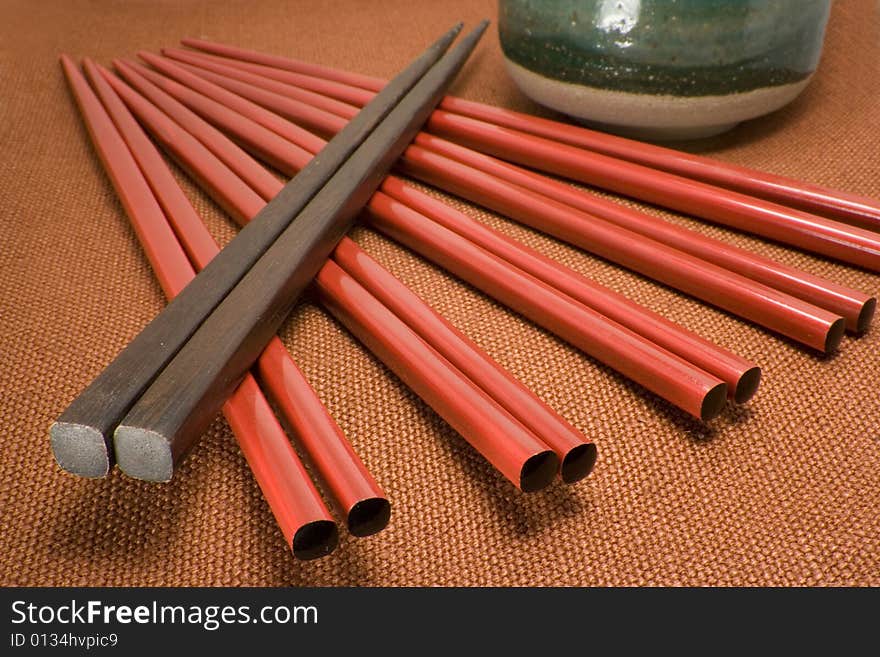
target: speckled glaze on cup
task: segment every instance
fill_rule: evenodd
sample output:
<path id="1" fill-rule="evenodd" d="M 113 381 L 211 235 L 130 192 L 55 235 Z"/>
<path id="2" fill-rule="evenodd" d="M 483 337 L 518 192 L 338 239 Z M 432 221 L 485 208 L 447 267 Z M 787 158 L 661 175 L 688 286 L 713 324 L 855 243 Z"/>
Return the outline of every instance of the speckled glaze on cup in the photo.
<path id="1" fill-rule="evenodd" d="M 499 34 L 508 72 L 523 92 L 542 104 L 603 127 L 653 139 L 695 138 L 724 132 L 741 121 L 774 111 L 794 99 L 807 85 L 819 61 L 831 0 L 499 0 Z"/>

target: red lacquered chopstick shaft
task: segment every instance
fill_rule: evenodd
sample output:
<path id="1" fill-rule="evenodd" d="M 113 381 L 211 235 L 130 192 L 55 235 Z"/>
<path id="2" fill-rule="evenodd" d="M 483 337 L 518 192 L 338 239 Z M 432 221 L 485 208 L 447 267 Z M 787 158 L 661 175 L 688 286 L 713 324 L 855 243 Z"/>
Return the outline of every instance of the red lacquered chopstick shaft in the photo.
<path id="1" fill-rule="evenodd" d="M 179 125 L 204 144 L 211 144 L 211 151 L 218 157 L 248 185 L 262 196 L 275 189 L 277 180 L 269 171 L 260 166 L 247 166 L 256 163 L 250 155 L 215 128 L 201 119 L 182 104 L 145 79 L 130 67 L 120 62 L 114 62 L 122 77 L 152 103 L 163 112 L 176 114 Z"/>
<path id="2" fill-rule="evenodd" d="M 711 263 L 616 225 L 601 220 L 547 197 L 487 175 L 472 168 L 416 146 L 410 146 L 401 160 L 404 170 L 409 174 L 559 238 L 764 326 L 814 348 L 826 352 L 836 349 L 845 328 L 845 319 L 823 309 Z"/>
<path id="3" fill-rule="evenodd" d="M 180 245 L 184 248 L 191 264 L 199 271 L 211 260 L 218 250 L 217 244 L 179 185 L 160 154 L 102 74 L 104 69 L 88 58 L 84 58 L 81 65 L 96 94 L 141 171 L 155 198 L 163 209 L 166 221 L 172 228 Z M 187 277 L 179 277 L 180 282 Z"/>
<path id="4" fill-rule="evenodd" d="M 335 524 L 253 378 L 249 374 L 224 407 L 224 412 L 232 427 L 247 461 L 289 545 L 297 556 L 311 558 L 328 553 L 335 545 Z M 171 299 L 195 276 L 192 267 L 131 153 L 105 110 L 71 59 L 63 55 L 62 63 L 95 146 L 166 294 Z"/>
<path id="5" fill-rule="evenodd" d="M 544 444 L 500 406 L 480 388 L 461 373 L 335 263 L 331 260 L 324 265 L 315 282 L 322 304 L 365 345 L 508 479 L 524 492 L 539 490 L 549 484 L 558 469 L 558 458 Z"/>
<path id="6" fill-rule="evenodd" d="M 702 156 L 613 135 L 581 127 L 458 98 L 447 96 L 439 107 L 443 110 L 571 145 L 740 192 L 813 213 L 823 215 L 876 231 L 880 230 L 880 204 L 878 200 L 745 167 Z"/>
<path id="7" fill-rule="evenodd" d="M 430 337 L 442 341 L 438 346 L 432 341 L 432 346 L 444 347 L 457 357 L 456 366 L 464 365 L 482 377 L 478 384 L 489 382 L 492 393 L 499 391 L 504 394 L 500 404 L 528 428 L 545 432 L 553 447 L 564 460 L 562 474 L 566 481 L 573 482 L 588 474 L 595 460 L 595 448 L 578 432 L 489 359 L 462 335 L 454 333 L 453 329 L 431 311 L 401 284 L 383 270 L 373 261 L 372 266 L 350 259 L 347 264 L 363 276 L 365 282 L 374 284 L 377 277 L 382 277 L 380 285 L 388 285 L 395 281 L 399 295 L 407 294 L 410 302 L 399 306 L 415 316 L 424 330 L 427 326 Z M 216 113 L 215 117 L 227 122 L 231 117 L 222 113 Z M 178 151 L 177 157 L 186 165 L 186 153 Z M 341 253 L 343 257 L 351 250 L 343 249 Z M 541 438 L 545 438 L 545 433 L 540 433 Z M 179 89 L 171 88 L 179 93 Z"/>
<path id="8" fill-rule="evenodd" d="M 350 120 L 357 112 L 359 106 L 343 102 L 301 87 L 282 82 L 230 65 L 231 61 L 220 58 L 210 59 L 198 53 L 172 48 L 162 48 L 163 60 L 173 59 L 177 65 L 188 68 L 196 65 L 201 72 L 207 72 L 225 79 L 253 86 L 266 93 L 278 95 L 292 102 L 286 104 L 288 111 L 298 118 L 291 118 L 302 125 L 323 133 L 328 131 L 325 119 L 321 114 L 315 114 L 313 110 L 320 110 Z M 153 60 L 147 57 L 152 54 L 141 51 L 138 55 L 153 64 Z M 235 88 L 229 90 L 236 92 Z M 209 76 L 212 81 L 217 81 Z"/>
<path id="9" fill-rule="evenodd" d="M 636 232 L 816 305 L 845 318 L 849 331 L 864 332 L 869 326 L 876 304 L 876 299 L 864 293 L 778 262 L 637 210 L 579 190 L 559 181 L 423 132 L 414 139 L 415 144 L 500 178 Z"/>
<path id="10" fill-rule="evenodd" d="M 261 90 L 266 96 L 279 98 L 294 117 L 288 120 L 259 104 L 247 101 L 232 90 L 227 90 L 215 84 L 210 84 L 204 79 L 187 70 L 184 66 L 148 52 L 140 51 L 138 56 L 166 76 L 191 89 L 241 114 L 245 114 L 260 126 L 280 136 L 311 154 L 318 152 L 326 144 L 326 140 L 322 139 L 300 125 L 310 126 L 316 123 L 325 133 L 334 134 L 342 129 L 350 118 L 359 111 L 357 107 L 346 105 L 352 112 L 344 119 L 320 108 Z M 145 74 L 154 72 L 142 67 L 136 69 Z M 333 122 L 328 126 L 328 118 Z M 307 115 L 308 119 L 304 119 L 303 115 Z"/>
<path id="11" fill-rule="evenodd" d="M 587 476 L 596 460 L 596 447 L 584 436 L 493 360 L 472 341 L 432 309 L 349 238 L 343 238 L 334 252 L 333 259 L 343 269 L 453 365 L 480 387 L 552 449 L 560 459 L 561 474 L 564 481 L 571 483 Z"/>
<path id="12" fill-rule="evenodd" d="M 345 104 L 345 112 L 337 113 L 298 101 L 291 105 L 292 95 L 302 90 L 298 88 L 232 67 L 201 61 L 193 64 L 141 52 L 139 56 L 166 75 L 219 101 L 216 86 L 281 116 L 296 124 L 313 129 L 322 134 L 333 135 L 342 129 L 348 121 L 360 110 L 356 106 Z M 307 116 L 301 107 L 309 107 Z M 204 86 L 205 81 L 210 82 L 212 86 Z"/>
<path id="13" fill-rule="evenodd" d="M 291 163 L 298 170 L 306 166 L 312 157 L 311 153 L 283 138 L 275 132 L 254 121 L 239 123 L 235 139 L 243 146 L 261 160 L 282 171 L 289 174 Z M 231 110 L 219 102 L 206 97 L 175 81 L 135 62 L 123 62 L 117 61 L 113 63 L 120 71 L 128 67 L 170 96 L 176 99 L 212 125 L 222 125 L 222 121 Z M 307 143 L 311 140 L 316 140 L 312 146 L 319 149 L 324 140 L 300 128 L 301 133 L 296 138 Z"/>
<path id="14" fill-rule="evenodd" d="M 288 175 L 303 168 L 312 158 L 312 153 L 295 144 L 303 143 L 316 150 L 321 150 L 324 140 L 297 126 L 293 127 L 306 135 L 290 135 L 296 142 L 291 141 L 275 132 L 254 121 L 243 122 L 237 121 L 237 113 L 230 108 L 171 79 L 134 62 L 117 62 L 115 66 L 129 68 L 171 97 L 180 102 L 212 125 L 222 129 L 229 135 L 228 125 L 235 123 L 237 128 L 234 139 L 256 157 Z M 271 192 L 276 185 L 271 185 L 265 190 Z"/>
<path id="15" fill-rule="evenodd" d="M 186 46 L 225 57 L 242 60 L 303 74 L 334 81 L 376 92 L 382 89 L 388 81 L 383 79 L 345 71 L 325 66 L 294 59 L 267 54 L 226 45 L 206 40 L 186 38 L 180 41 Z"/>
<path id="16" fill-rule="evenodd" d="M 365 105 L 377 92 L 314 75 L 298 73 L 269 66 L 202 53 L 197 53 L 174 48 L 165 48 L 162 52 L 174 58 L 192 62 L 196 58 L 222 63 L 233 67 L 329 97 L 339 101 L 357 106 Z"/>
<path id="17" fill-rule="evenodd" d="M 257 362 L 261 377 L 327 486 L 333 499 L 345 517 L 350 532 L 357 536 L 366 536 L 382 529 L 388 522 L 390 506 L 384 493 L 372 477 L 279 339 L 275 336 Z M 204 268 L 219 250 L 204 224 L 186 200 L 168 168 L 108 82 L 113 79 L 121 88 L 125 86 L 108 71 L 100 67 L 87 67 L 90 76 L 160 200 L 168 198 L 176 202 L 175 212 L 169 213 L 179 237 L 191 253 L 198 270 Z M 208 178 L 217 173 L 217 179 L 211 181 L 214 187 L 234 176 L 218 159 L 210 155 L 206 158 L 199 148 L 195 148 L 196 159 L 202 167 L 209 167 Z M 256 214 L 265 202 L 252 192 L 254 198 L 247 198 L 239 202 L 227 200 L 223 205 L 234 205 L 238 217 L 249 211 Z M 147 123 L 152 126 L 161 125 L 168 133 L 173 131 L 170 120 L 154 116 Z"/>
<path id="18" fill-rule="evenodd" d="M 556 320 L 551 330 L 561 331 L 564 338 L 574 342 L 577 346 L 699 418 L 708 419 L 715 416 L 721 409 L 720 399 L 726 391 L 726 386 L 722 381 L 590 309 L 579 304 L 548 286 L 543 286 L 556 295 L 549 294 L 551 304 L 561 305 L 562 310 L 557 309 L 556 317 L 561 317 L 572 306 L 581 323 L 580 329 L 565 320 Z M 249 134 L 239 127 L 252 121 L 213 101 L 211 116 L 220 125 L 237 136 Z M 377 192 L 368 207 L 377 207 L 379 213 L 389 213 L 393 207 L 388 198 Z M 544 317 L 543 311 L 534 309 L 526 301 L 524 305 L 512 306 L 517 309 L 528 308 L 526 315 L 541 324 Z M 178 85 L 165 85 L 165 89 L 185 102 L 191 99 L 193 93 L 182 93 Z M 509 266 L 514 274 L 525 277 L 538 286 L 539 295 L 543 284 Z M 639 361 L 643 358 L 654 358 L 654 362 L 647 366 Z M 296 162 L 291 161 L 288 168 L 291 172 L 296 170 Z M 202 108 L 209 99 L 203 97 L 203 102 L 192 106 Z"/>
<path id="19" fill-rule="evenodd" d="M 572 298 L 652 341 L 659 346 L 680 356 L 727 383 L 728 393 L 738 403 L 745 403 L 756 392 L 760 379 L 760 368 L 743 358 L 726 350 L 660 315 L 651 311 L 519 242 L 508 237 L 396 178 L 389 176 L 380 188 L 386 194 Z"/>
<path id="20" fill-rule="evenodd" d="M 580 192 L 559 182 L 426 133 L 420 133 L 414 142 L 500 178 L 540 193 L 645 236 L 747 277 L 844 317 L 851 331 L 865 331 L 869 325 L 876 303 L 875 299 L 863 293 L 784 265 L 676 225 L 598 197 Z M 226 78 L 186 64 L 186 70 L 161 58 L 152 57 L 150 61 L 158 60 L 167 73 L 199 88 L 208 95 L 216 94 L 218 85 L 266 106 L 270 109 L 284 113 L 283 97 L 269 92 L 254 95 L 255 87 L 238 79 Z M 226 72 L 234 78 L 242 78 L 242 72 L 226 66 Z M 334 120 L 338 123 L 339 119 L 333 115 L 323 127 L 330 131 Z M 259 122 L 260 117 L 250 113 L 246 105 L 241 111 Z M 443 160 L 425 163 L 427 167 L 435 166 Z"/>
<path id="21" fill-rule="evenodd" d="M 707 421 L 720 412 L 726 392 L 726 385 L 721 380 L 553 288 L 390 197 L 376 194 L 367 207 L 371 225 L 454 274 L 585 352 L 694 416 Z"/>
<path id="22" fill-rule="evenodd" d="M 615 293 L 589 280 L 512 240 L 507 239 L 394 177 L 389 175 L 383 185 L 382 190 L 436 220 L 554 287 L 564 290 L 571 296 L 725 381 L 730 395 L 741 404 L 756 392 L 761 370 L 753 364 L 674 324 Z M 287 129 L 284 120 L 255 103 L 265 103 L 268 108 L 285 114 L 285 97 L 269 92 L 262 92 L 257 87 L 146 53 L 140 53 L 141 57 L 168 75 L 240 114 L 277 132 L 287 139 L 296 140 L 298 133 Z M 476 157 L 489 159 L 505 167 L 512 166 L 422 132 L 416 139 L 433 143 L 443 141 L 453 152 L 466 151 Z M 337 122 L 324 126 L 331 132 L 338 130 L 345 121 L 322 111 Z M 307 150 L 314 149 L 314 144 L 302 143 Z"/>
<path id="23" fill-rule="evenodd" d="M 620 137 L 589 129 L 447 95 L 440 105 L 440 109 L 576 146 L 763 198 L 783 204 L 836 218 L 871 229 L 880 230 L 880 204 L 878 200 L 816 185 L 696 155 Z M 380 79 L 346 72 L 293 59 L 271 55 L 202 40 L 184 39 L 184 45 L 222 56 L 336 81 L 374 91 L 380 90 L 387 81 Z"/>
<path id="24" fill-rule="evenodd" d="M 235 220 L 241 222 L 254 215 L 265 205 L 264 199 L 210 150 L 189 132 L 173 121 L 158 107 L 113 75 L 104 75 L 107 81 L 130 109 L 144 124 L 148 125 L 151 133 L 173 157 L 180 158 L 182 153 L 186 153 L 186 165 L 189 172 Z M 135 83 L 149 84 L 142 78 L 136 78 Z M 274 181 L 279 190 L 282 183 Z M 151 88 L 157 93 L 162 93 L 156 87 Z"/>
<path id="25" fill-rule="evenodd" d="M 875 271 L 880 271 L 880 234 L 851 225 L 647 167 L 463 116 L 436 110 L 426 125 L 427 130 L 474 149 L 525 165 L 722 224 Z"/>

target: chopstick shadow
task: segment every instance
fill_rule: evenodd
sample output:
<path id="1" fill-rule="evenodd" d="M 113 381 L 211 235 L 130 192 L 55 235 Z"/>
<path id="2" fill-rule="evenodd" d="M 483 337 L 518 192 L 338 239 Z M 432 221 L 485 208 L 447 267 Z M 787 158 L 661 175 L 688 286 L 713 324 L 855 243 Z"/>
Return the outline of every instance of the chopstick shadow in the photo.
<path id="1" fill-rule="evenodd" d="M 558 479 L 542 491 L 525 494 L 515 490 L 508 482 L 502 482 L 506 487 L 493 487 L 489 494 L 490 505 L 500 521 L 498 525 L 507 533 L 518 538 L 526 538 L 541 534 L 555 524 L 567 518 L 578 517 L 584 518 L 590 508 L 577 486 L 589 486 L 589 477 L 573 486 L 565 484 Z"/>
<path id="2" fill-rule="evenodd" d="M 333 553 L 326 557 L 310 561 L 299 561 L 291 556 L 284 558 L 283 570 L 280 574 L 280 582 L 287 586 L 316 586 L 318 582 L 332 582 L 332 586 L 374 586 L 378 584 L 371 573 L 375 568 L 376 562 L 372 560 L 373 568 L 370 567 L 371 560 L 367 553 L 367 546 L 362 541 L 369 541 L 375 537 L 354 538 L 341 528 L 339 544 Z"/>
<path id="3" fill-rule="evenodd" d="M 70 482 L 63 496 L 64 503 L 51 505 L 52 510 L 47 516 L 48 545 L 54 558 L 77 560 L 96 557 L 121 557 L 135 551 L 152 552 L 165 550 L 175 537 L 179 523 L 182 477 L 177 477 L 168 484 L 156 484 L 127 478 L 116 468 L 106 479 L 86 480 L 63 474 Z M 93 526 L 87 546 L 72 538 L 73 534 L 83 537 L 83 532 L 70 532 L 71 527 Z"/>
<path id="4" fill-rule="evenodd" d="M 475 483 L 473 491 L 483 493 L 488 507 L 501 521 L 499 525 L 512 535 L 526 537 L 541 533 L 562 519 L 583 514 L 586 507 L 573 486 L 563 484 L 558 479 L 545 489 L 534 493 L 522 493 L 458 434 L 440 418 L 427 416 L 434 413 L 428 406 L 420 402 L 420 412 L 425 414 L 425 422 L 440 423 L 442 427 L 439 438 L 439 445 L 450 463 L 457 469 L 456 476 Z"/>
<path id="5" fill-rule="evenodd" d="M 280 531 L 270 509 L 261 493 L 246 496 L 246 507 L 243 511 L 253 524 L 266 527 L 266 531 L 255 531 L 254 536 L 264 544 L 264 549 L 254 549 L 255 554 L 266 555 L 265 563 L 255 564 L 256 568 L 268 570 L 278 569 L 271 577 L 272 581 L 284 586 L 316 586 L 320 582 L 331 581 L 338 586 L 368 586 L 374 583 L 371 576 L 370 560 L 366 555 L 366 547 L 363 542 L 371 540 L 351 536 L 345 528 L 345 521 L 334 508 L 319 478 L 316 482 L 339 528 L 339 542 L 336 548 L 330 555 L 316 560 L 302 561 L 295 558 Z M 240 481 L 253 479 L 243 458 L 240 465 L 243 476 Z"/>

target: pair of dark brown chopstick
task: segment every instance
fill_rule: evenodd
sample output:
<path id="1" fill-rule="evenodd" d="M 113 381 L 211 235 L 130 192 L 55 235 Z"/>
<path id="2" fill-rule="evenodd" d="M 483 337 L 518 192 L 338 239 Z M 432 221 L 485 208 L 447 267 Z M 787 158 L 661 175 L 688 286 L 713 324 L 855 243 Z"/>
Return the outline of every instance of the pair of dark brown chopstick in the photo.
<path id="1" fill-rule="evenodd" d="M 710 380 L 689 364 L 637 337 L 635 349 L 630 344 L 634 339 L 630 332 L 527 277 L 525 287 L 505 283 L 506 278 L 522 279 L 524 273 L 498 258 L 498 266 L 489 268 L 494 274 L 482 287 L 497 297 L 499 288 L 511 289 L 517 301 L 512 304 L 517 309 L 522 303 L 533 310 L 529 316 L 590 352 L 613 363 L 622 359 L 636 378 L 667 398 L 682 404 L 689 403 L 688 410 L 699 417 L 708 417 L 719 409 L 724 397 L 722 382 L 717 379 Z M 229 133 L 255 153 L 272 153 L 271 158 L 288 174 L 295 172 L 307 155 L 280 137 L 265 130 L 256 138 L 259 126 L 248 117 L 140 66 L 117 63 L 119 69 L 130 83 L 184 120 L 193 120 L 182 107 L 172 107 L 172 101 L 155 87 L 154 83 Z M 755 367 L 667 322 L 662 321 L 634 305 L 622 302 L 607 290 L 606 297 L 624 314 L 639 314 L 660 332 L 674 339 L 667 344 L 691 344 L 698 351 L 708 352 L 706 362 L 731 365 L 738 371 L 734 376 L 737 397 L 743 400 L 750 395 L 757 383 Z M 264 111 L 241 98 L 237 98 L 215 87 L 216 97 L 227 104 L 236 104 L 239 111 L 249 113 L 256 121 L 280 131 L 278 115 L 268 121 Z M 397 216 L 393 211 L 382 211 L 391 199 L 380 193 L 370 202 L 370 208 L 392 220 Z M 556 320 L 546 321 L 545 312 L 534 304 L 534 297 L 545 300 L 554 308 Z M 382 186 L 390 193 L 403 187 L 399 180 L 389 177 Z M 408 221 L 403 228 L 419 230 L 417 221 Z M 685 393 L 676 397 L 674 392 L 696 381 Z M 453 238 L 468 244 L 462 237 L 450 234 Z M 196 81 L 191 77 L 184 80 L 192 84 Z M 690 394 L 691 401 L 681 401 Z M 702 390 L 696 387 L 704 380 Z M 462 275 L 453 265 L 451 270 Z M 643 363 L 655 364 L 653 369 Z M 711 403 L 706 407 L 707 395 Z M 379 203 L 384 197 L 386 204 Z"/>
<path id="2" fill-rule="evenodd" d="M 195 275 L 191 262 L 201 269 L 219 250 L 148 139 L 87 62 L 87 69 L 101 97 L 100 101 L 69 57 L 62 57 L 63 68 L 96 148 L 167 296 L 172 299 Z M 334 521 L 253 378 L 248 375 L 222 408 L 288 544 L 298 558 L 317 558 L 331 551 L 338 540 Z M 323 409 L 319 400 L 276 338 L 260 358 L 261 367 L 286 373 L 282 380 L 273 380 L 268 384 L 277 400 L 295 391 L 300 412 L 309 409 L 316 420 L 309 425 L 317 447 L 342 452 L 348 446 L 336 425 Z M 337 458 L 336 468 L 356 471 L 361 477 L 347 477 L 348 490 L 333 489 L 342 507 L 348 501 L 347 518 L 350 529 L 357 534 L 362 505 L 388 504 L 382 492 L 349 448 L 347 464 Z M 178 234 L 186 235 L 183 248 L 167 220 L 171 217 Z M 381 523 L 382 513 L 373 517 Z"/>
<path id="3" fill-rule="evenodd" d="M 298 176 L 261 213 L 260 220 L 254 222 L 197 276 L 169 305 L 72 404 L 52 428 L 53 447 L 60 463 L 74 469 L 81 466 L 86 474 L 104 474 L 108 468 L 110 436 L 125 415 L 131 422 L 115 436 L 114 450 L 125 470 L 151 480 L 168 480 L 175 464 L 266 344 L 299 291 L 311 279 L 362 203 L 432 108 L 485 29 L 484 24 L 447 55 L 440 57 L 459 30 L 453 29 L 395 79 L 388 92 L 363 112 Z M 278 272 L 277 258 L 260 259 L 285 233 L 289 242 L 294 231 L 283 233 L 287 225 L 307 208 L 313 220 L 299 223 L 296 239 L 277 248 L 296 250 L 299 258 L 287 257 L 285 263 L 297 263 L 290 271 Z M 206 366 L 207 354 L 218 351 L 218 341 L 228 349 L 210 375 Z M 237 285 L 249 279 L 248 287 L 262 288 L 264 275 L 276 282 L 273 290 L 255 293 Z M 211 318 L 222 309 L 226 321 L 239 330 L 235 335 L 218 319 L 206 326 L 205 317 Z M 242 319 L 239 315 L 256 300 L 264 302 L 263 309 Z M 167 366 L 191 358 L 190 370 L 182 375 L 180 366 L 167 373 Z M 152 416 L 158 426 L 140 426 L 140 420 Z M 348 192 L 334 192 L 343 182 L 348 181 Z M 262 271 L 254 273 L 254 264 L 262 262 Z M 229 293 L 240 289 L 238 296 L 228 301 Z M 342 171 L 333 186 L 327 182 Z M 219 334 L 210 335 L 211 327 L 220 328 Z"/>
<path id="4" fill-rule="evenodd" d="M 358 288 L 358 298 L 375 312 L 365 318 L 359 309 L 350 307 L 338 286 L 330 285 L 324 299 L 357 332 L 366 332 L 376 344 L 388 336 L 394 336 L 380 356 L 511 480 L 526 491 L 539 488 L 550 482 L 559 462 L 563 480 L 573 482 L 588 474 L 595 459 L 595 447 L 570 425 L 407 290 L 352 243 L 344 240 L 336 252 L 335 280 L 349 275 L 348 286 Z M 250 198 L 223 184 L 224 164 L 204 147 L 187 142 L 181 126 L 173 124 L 172 117 L 202 135 L 208 148 L 220 152 L 224 142 L 216 134 L 209 137 L 201 119 L 183 109 L 129 67 L 117 65 L 147 98 L 143 97 L 106 71 L 104 76 L 153 135 L 163 137 L 163 145 L 187 169 L 204 184 L 207 190 L 242 223 L 248 220 L 253 204 Z M 261 166 L 245 155 L 237 163 L 250 169 Z M 166 108 L 170 116 L 159 111 L 149 100 Z M 557 453 L 555 458 L 547 451 L 547 444 Z M 529 449 L 515 451 L 516 444 Z M 410 358 L 413 352 L 421 354 L 417 359 Z"/>
<path id="5" fill-rule="evenodd" d="M 556 471 L 555 462 L 543 443 L 525 430 L 491 399 L 465 379 L 454 374 L 453 369 L 434 356 L 441 368 L 447 370 L 454 380 L 459 379 L 471 386 L 471 395 L 483 395 L 487 404 L 475 414 L 473 404 L 460 403 L 460 411 L 451 413 L 450 419 L 455 426 L 457 417 L 465 417 L 464 424 L 470 423 L 476 426 L 475 431 L 464 430 L 465 435 L 480 434 L 485 443 L 481 448 L 516 484 L 527 490 L 537 489 L 547 484 Z M 574 481 L 585 475 L 591 467 L 596 454 L 593 446 L 536 398 L 526 391 L 483 355 L 475 347 L 460 335 L 451 335 L 460 353 L 469 352 L 465 356 L 495 377 L 495 388 L 501 388 L 506 397 L 506 405 L 516 410 L 525 423 L 535 426 L 554 443 L 563 461 L 563 477 L 568 481 Z M 494 413 L 501 418 L 494 423 L 494 429 L 503 428 L 504 444 L 500 449 L 498 437 L 485 427 L 485 423 L 481 418 Z M 517 437 L 531 452 L 511 455 L 511 446 L 517 442 Z M 443 403 L 450 393 L 440 390 L 438 399 Z M 430 385 L 434 383 L 430 377 L 422 378 Z M 540 467 L 535 466 L 534 456 L 539 458 Z M 445 326 L 446 333 L 451 334 L 450 327 Z M 438 317 L 434 317 L 436 330 Z M 349 268 L 353 261 L 349 258 Z M 431 358 L 421 358 L 423 362 Z"/>

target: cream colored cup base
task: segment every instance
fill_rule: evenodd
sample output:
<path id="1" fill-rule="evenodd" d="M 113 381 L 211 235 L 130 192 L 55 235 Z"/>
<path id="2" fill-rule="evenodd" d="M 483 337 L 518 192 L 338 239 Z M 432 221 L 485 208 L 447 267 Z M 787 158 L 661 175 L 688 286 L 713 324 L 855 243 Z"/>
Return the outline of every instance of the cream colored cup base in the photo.
<path id="1" fill-rule="evenodd" d="M 799 95 L 808 84 L 811 76 L 799 82 L 724 95 L 687 97 L 668 95 L 655 95 L 613 91 L 550 79 L 529 70 L 505 58 L 505 62 L 509 75 L 524 93 L 541 104 L 606 130 L 646 139 L 659 140 L 690 139 L 712 136 L 730 129 L 742 121 L 766 114 L 782 107 Z"/>

